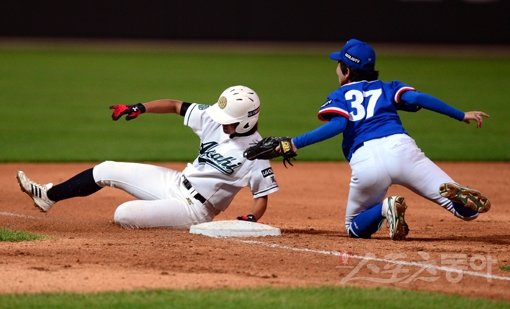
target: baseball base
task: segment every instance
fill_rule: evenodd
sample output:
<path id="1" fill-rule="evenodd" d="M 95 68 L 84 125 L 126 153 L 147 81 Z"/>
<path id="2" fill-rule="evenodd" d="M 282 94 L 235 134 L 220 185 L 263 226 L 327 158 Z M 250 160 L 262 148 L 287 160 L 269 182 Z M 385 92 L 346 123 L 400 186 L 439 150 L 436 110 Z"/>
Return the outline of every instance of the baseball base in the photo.
<path id="1" fill-rule="evenodd" d="M 281 229 L 264 224 L 246 221 L 236 220 L 224 220 L 222 221 L 215 221 L 203 223 L 191 226 L 189 232 L 192 234 L 199 234 L 211 237 L 250 237 L 273 236 L 281 236 Z"/>

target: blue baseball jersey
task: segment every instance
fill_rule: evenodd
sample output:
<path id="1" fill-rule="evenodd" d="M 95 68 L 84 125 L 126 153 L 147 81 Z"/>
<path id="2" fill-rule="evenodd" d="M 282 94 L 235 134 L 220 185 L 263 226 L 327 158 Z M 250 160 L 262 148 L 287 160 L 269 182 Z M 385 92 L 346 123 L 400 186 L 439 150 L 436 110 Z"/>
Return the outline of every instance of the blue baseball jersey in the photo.
<path id="1" fill-rule="evenodd" d="M 365 141 L 401 133 L 407 134 L 402 124 L 399 116 L 397 112 L 398 109 L 409 110 L 418 109 L 418 106 L 401 102 L 400 97 L 403 93 L 415 89 L 399 81 L 384 82 L 379 80 L 373 81 L 363 81 L 350 83 L 340 87 L 329 95 L 326 102 L 322 105 L 318 113 L 319 120 L 328 121 L 333 117 L 340 116 L 348 119 L 347 124 L 343 132 L 343 138 L 342 149 L 345 156 L 349 161 L 355 150 L 362 146 Z"/>

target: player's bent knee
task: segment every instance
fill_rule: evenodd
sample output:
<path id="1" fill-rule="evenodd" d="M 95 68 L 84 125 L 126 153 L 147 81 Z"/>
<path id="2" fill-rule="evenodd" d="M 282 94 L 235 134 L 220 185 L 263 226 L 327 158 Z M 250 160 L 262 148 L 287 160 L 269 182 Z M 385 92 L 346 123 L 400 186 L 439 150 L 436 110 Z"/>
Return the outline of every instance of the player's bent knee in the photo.
<path id="1" fill-rule="evenodd" d="M 114 217 L 114 223 L 128 229 L 134 229 L 138 228 L 138 227 L 129 210 L 127 206 L 126 208 L 126 203 L 125 203 L 121 205 L 115 210 Z"/>
<path id="2" fill-rule="evenodd" d="M 114 164 L 115 166 L 116 162 L 113 161 L 105 161 L 93 167 L 93 175 L 94 179 L 98 185 L 103 186 L 112 186 L 112 183 L 106 179 L 110 179 L 109 175 L 111 171 L 115 170 Z"/>

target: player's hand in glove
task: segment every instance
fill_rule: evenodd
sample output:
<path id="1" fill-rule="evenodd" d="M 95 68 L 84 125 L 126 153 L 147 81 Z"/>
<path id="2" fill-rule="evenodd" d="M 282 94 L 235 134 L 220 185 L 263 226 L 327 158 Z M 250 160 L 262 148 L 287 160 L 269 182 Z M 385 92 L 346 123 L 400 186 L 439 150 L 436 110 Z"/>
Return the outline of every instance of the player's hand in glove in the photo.
<path id="1" fill-rule="evenodd" d="M 125 105 L 121 104 L 110 106 L 110 107 L 113 111 L 112 115 L 112 119 L 116 121 L 124 115 L 126 115 L 125 119 L 129 121 L 130 120 L 137 118 L 140 114 L 144 113 L 146 110 L 145 106 L 141 103 L 136 103 L 138 104 L 130 105 Z"/>
<path id="2" fill-rule="evenodd" d="M 283 162 L 286 168 L 286 163 L 288 163 L 292 166 L 291 158 L 292 159 L 297 156 L 296 149 L 292 142 L 291 137 L 266 137 L 252 146 L 245 150 L 244 157 L 250 160 L 261 159 L 270 159 L 278 157 L 283 157 Z"/>
<path id="3" fill-rule="evenodd" d="M 247 214 L 249 215 L 238 216 L 237 219 L 240 220 L 244 221 L 257 222 L 257 221 L 256 217 L 252 214 Z"/>

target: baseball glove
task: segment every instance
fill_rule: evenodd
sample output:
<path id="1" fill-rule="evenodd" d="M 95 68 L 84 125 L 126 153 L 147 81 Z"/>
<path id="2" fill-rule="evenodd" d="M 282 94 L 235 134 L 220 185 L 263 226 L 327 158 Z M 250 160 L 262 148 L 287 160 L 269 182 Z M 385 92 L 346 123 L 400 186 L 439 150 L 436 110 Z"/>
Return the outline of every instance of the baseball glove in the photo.
<path id="1" fill-rule="evenodd" d="M 290 159 L 294 159 L 297 155 L 295 151 L 290 137 L 266 137 L 252 146 L 245 150 L 244 157 L 250 160 L 261 159 L 265 159 L 269 160 L 278 157 L 283 157 L 283 163 L 286 168 L 288 162 L 292 167 L 293 165 Z"/>

